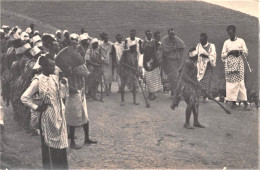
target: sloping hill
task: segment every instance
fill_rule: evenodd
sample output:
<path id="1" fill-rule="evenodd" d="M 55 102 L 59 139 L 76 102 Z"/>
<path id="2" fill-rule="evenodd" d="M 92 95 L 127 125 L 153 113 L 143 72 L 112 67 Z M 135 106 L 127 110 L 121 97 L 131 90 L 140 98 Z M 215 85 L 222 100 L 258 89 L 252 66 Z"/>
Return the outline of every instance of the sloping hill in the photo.
<path id="1" fill-rule="evenodd" d="M 232 24 L 237 25 L 238 36 L 244 38 L 247 44 L 249 51 L 249 62 L 254 69 L 253 73 L 248 74 L 247 79 L 249 89 L 253 81 L 256 89 L 257 78 L 258 52 L 258 22 L 257 18 L 235 11 L 228 9 L 203 2 L 194 1 L 182 2 L 178 1 L 172 2 L 103 2 L 41 2 L 2 2 L 2 9 L 24 15 L 43 23 L 49 24 L 54 27 L 61 29 L 67 29 L 72 32 L 78 32 L 83 27 L 87 28 L 91 36 L 99 37 L 99 34 L 103 31 L 108 33 L 113 41 L 115 40 L 114 36 L 118 33 L 128 36 L 128 33 L 131 28 L 135 28 L 139 37 L 144 38 L 144 32 L 147 28 L 155 31 L 159 30 L 163 36 L 167 34 L 167 29 L 171 27 L 175 28 L 178 36 L 184 40 L 187 46 L 187 50 L 195 45 L 199 40 L 199 34 L 203 32 L 208 33 L 209 41 L 216 44 L 218 57 L 217 68 L 214 75 L 215 77 L 214 86 L 218 86 L 219 78 L 224 76 L 223 71 L 223 66 L 220 61 L 220 55 L 223 43 L 228 37 L 225 30 L 227 25 Z M 20 25 L 25 29 L 29 22 L 21 22 L 17 18 L 17 24 L 10 24 L 8 16 L 1 14 L 2 24 Z M 40 26 L 36 21 L 36 29 L 42 30 Z"/>

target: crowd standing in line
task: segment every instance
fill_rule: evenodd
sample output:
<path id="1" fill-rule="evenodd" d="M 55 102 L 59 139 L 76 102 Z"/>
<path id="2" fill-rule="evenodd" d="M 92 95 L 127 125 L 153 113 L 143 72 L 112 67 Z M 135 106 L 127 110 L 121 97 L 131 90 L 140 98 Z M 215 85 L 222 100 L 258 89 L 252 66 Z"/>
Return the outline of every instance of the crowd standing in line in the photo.
<path id="1" fill-rule="evenodd" d="M 174 29 L 170 28 L 167 35 L 160 41 L 161 36 L 159 31 L 152 33 L 151 29 L 145 31 L 145 39 L 137 38 L 135 29 L 130 30 L 128 38 L 124 39 L 121 34 L 117 34 L 115 43 L 109 42 L 109 35 L 104 32 L 100 34 L 100 39 L 90 37 L 85 28 L 81 29 L 81 34 L 71 33 L 67 30 L 57 30 L 55 35 L 47 33 L 40 34 L 40 32 L 34 29 L 34 23 L 23 31 L 17 26 L 11 28 L 5 25 L 0 29 L 1 41 L 1 77 L 2 97 L 7 106 L 11 103 L 14 111 L 14 119 L 30 133 L 34 135 L 40 134 L 42 145 L 42 160 L 44 169 L 60 168 L 64 169 L 68 168 L 66 150 L 68 146 L 73 149 L 78 149 L 82 147 L 75 143 L 75 128 L 82 126 L 85 134 L 85 144 L 94 144 L 98 143 L 89 138 L 89 121 L 87 107 L 87 99 L 91 102 L 97 100 L 97 94 L 101 89 L 100 101 L 104 102 L 103 92 L 109 97 L 112 83 L 115 79 L 118 84 L 118 91 L 121 95 L 121 106 L 125 106 L 124 94 L 127 86 L 133 95 L 133 104 L 138 105 L 137 98 L 138 82 L 141 78 L 147 87 L 148 97 L 151 101 L 156 99 L 156 93 L 165 89 L 165 82 L 169 82 L 171 94 L 173 101 L 171 108 L 175 109 L 182 98 L 187 103 L 185 128 L 204 127 L 198 120 L 198 111 L 200 90 L 204 90 L 202 97 L 206 103 L 207 95 L 211 93 L 212 72 L 216 65 L 217 56 L 214 43 L 208 43 L 208 36 L 205 32 L 200 35 L 200 43 L 189 51 L 187 60 L 183 61 L 183 53 L 186 46 L 182 39 L 177 36 Z M 244 102 L 246 110 L 250 109 L 247 103 L 247 93 L 244 80 L 244 62 L 243 57 L 248 57 L 248 51 L 244 40 L 236 36 L 236 28 L 233 24 L 227 27 L 227 32 L 230 38 L 224 42 L 221 58 L 225 65 L 226 87 L 226 100 L 232 102 L 232 107 L 235 107 L 238 100 Z M 0 126 L 3 127 L 3 112 L 1 106 L 0 119 Z M 190 126 L 190 118 L 192 112 L 194 117 L 194 127 Z M 69 146 L 68 142 L 68 138 L 72 140 Z"/>

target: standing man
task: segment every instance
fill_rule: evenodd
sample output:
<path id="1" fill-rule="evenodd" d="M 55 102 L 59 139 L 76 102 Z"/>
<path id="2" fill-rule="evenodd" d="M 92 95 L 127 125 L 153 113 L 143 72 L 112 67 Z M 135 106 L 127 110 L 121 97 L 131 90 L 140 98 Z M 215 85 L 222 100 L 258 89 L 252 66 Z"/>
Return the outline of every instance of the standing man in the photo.
<path id="1" fill-rule="evenodd" d="M 178 105 L 181 99 L 182 96 L 187 105 L 186 110 L 186 121 L 184 125 L 185 128 L 190 129 L 194 129 L 190 124 L 190 120 L 191 114 L 193 111 L 194 123 L 194 127 L 205 128 L 199 123 L 198 116 L 199 99 L 197 87 L 199 86 L 199 84 L 197 80 L 197 69 L 196 65 L 197 65 L 198 54 L 195 48 L 191 48 L 189 51 L 189 58 L 185 61 L 180 70 L 180 74 L 174 96 L 171 108 L 174 110 Z"/>
<path id="2" fill-rule="evenodd" d="M 112 57 L 111 52 L 112 46 L 113 44 L 109 41 L 109 37 L 107 33 L 102 33 L 101 35 L 102 41 L 99 46 L 101 54 L 101 57 L 104 58 L 104 64 L 102 69 L 104 77 L 104 82 L 106 90 L 106 93 L 108 96 L 111 91 L 111 87 L 113 79 L 112 70 Z"/>
<path id="3" fill-rule="evenodd" d="M 94 38 L 92 41 L 91 47 L 87 50 L 85 57 L 85 60 L 87 65 L 90 72 L 89 81 L 89 91 L 90 97 L 91 95 L 90 101 L 97 100 L 96 95 L 98 88 L 98 84 L 101 84 L 101 90 L 103 89 L 102 86 L 102 74 L 101 65 L 102 67 L 104 60 L 103 62 L 99 48 L 99 44 L 98 39 Z M 104 102 L 103 101 L 103 93 L 101 93 L 100 101 Z"/>
<path id="4" fill-rule="evenodd" d="M 242 38 L 238 38 L 236 35 L 236 27 L 233 25 L 229 25 L 226 30 L 230 38 L 224 42 L 222 53 L 221 57 L 225 64 L 226 87 L 226 100 L 232 102 L 232 107 L 233 109 L 236 105 L 236 100 L 242 101 L 244 102 L 245 108 L 246 110 L 250 110 L 247 103 L 247 94 L 244 79 L 244 64 L 243 60 L 242 55 L 248 56 L 248 50 L 246 46 L 245 42 Z"/>
<path id="5" fill-rule="evenodd" d="M 185 46 L 184 42 L 178 37 L 175 34 L 175 30 L 172 28 L 171 27 L 168 31 L 168 36 L 164 37 L 162 41 L 161 48 L 161 56 L 162 60 L 161 64 L 164 71 L 167 75 L 169 79 L 171 86 L 172 97 L 174 94 L 174 90 L 177 85 L 178 79 L 178 70 L 181 64 L 183 53 Z"/>
<path id="6" fill-rule="evenodd" d="M 125 45 L 125 42 L 121 41 L 123 40 L 123 38 L 121 34 L 117 34 L 116 37 L 117 42 L 113 44 L 112 49 L 112 58 L 113 62 L 112 65 L 112 71 L 114 76 L 118 83 L 119 93 L 120 91 L 121 81 L 120 79 L 118 65 L 119 67 L 119 62 L 123 53 Z"/>
<path id="7" fill-rule="evenodd" d="M 62 42 L 61 43 L 61 49 L 71 45 L 70 34 L 67 30 L 64 30 L 63 33 L 64 38 Z"/>
<path id="8" fill-rule="evenodd" d="M 58 43 L 61 48 L 62 37 L 61 30 L 57 30 L 55 34 L 57 35 L 55 35 Z"/>
<path id="9" fill-rule="evenodd" d="M 216 52 L 215 45 L 211 43 L 208 42 L 208 38 L 206 33 L 202 33 L 200 36 L 200 42 L 197 46 L 196 49 L 198 53 L 198 59 L 197 66 L 198 72 L 197 76 L 198 80 L 205 91 L 209 94 L 211 93 L 211 85 L 213 69 L 216 65 Z M 207 98 L 208 97 L 204 96 L 203 97 L 204 102 L 206 102 Z"/>
<path id="10" fill-rule="evenodd" d="M 138 42 L 142 42 L 142 39 L 137 37 L 136 36 L 136 31 L 135 29 L 131 29 L 129 35 L 130 33 L 130 37 L 126 38 L 125 42 L 125 46 L 127 50 L 128 49 L 130 48 L 130 44 L 131 44 L 135 43 L 136 45 L 136 50 L 137 52 L 138 64 L 140 70 L 143 66 L 143 56 L 140 52 L 140 43 Z"/>
<path id="11" fill-rule="evenodd" d="M 137 46 L 134 41 L 128 46 L 130 46 L 129 49 L 128 49 L 124 51 L 120 61 L 120 68 L 119 66 L 120 72 L 121 86 L 120 90 L 121 94 L 121 106 L 125 106 L 124 98 L 125 90 L 125 86 L 129 86 L 127 87 L 132 91 L 133 97 L 133 104 L 135 105 L 139 105 L 139 104 L 136 100 L 137 89 L 138 85 L 136 74 L 140 75 L 139 74 L 138 67 L 138 63 L 137 52 L 136 50 Z"/>

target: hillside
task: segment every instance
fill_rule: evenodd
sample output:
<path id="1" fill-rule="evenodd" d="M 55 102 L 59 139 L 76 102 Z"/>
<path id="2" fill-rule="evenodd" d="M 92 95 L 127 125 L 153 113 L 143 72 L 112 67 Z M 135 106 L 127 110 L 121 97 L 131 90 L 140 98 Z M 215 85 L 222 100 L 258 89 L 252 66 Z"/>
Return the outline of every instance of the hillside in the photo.
<path id="1" fill-rule="evenodd" d="M 128 33 L 131 28 L 135 28 L 139 37 L 144 38 L 144 30 L 149 29 L 155 31 L 159 30 L 165 36 L 168 28 L 173 27 L 176 29 L 177 35 L 183 39 L 187 46 L 186 50 L 196 45 L 199 39 L 199 34 L 203 32 L 208 33 L 209 41 L 216 45 L 218 57 L 217 68 L 215 71 L 215 78 L 214 85 L 218 86 L 219 77 L 223 77 L 223 67 L 220 61 L 220 55 L 223 43 L 228 37 L 225 30 L 227 25 L 232 24 L 237 25 L 238 36 L 244 38 L 247 44 L 249 51 L 249 62 L 254 69 L 253 73 L 247 75 L 248 88 L 250 88 L 256 73 L 257 69 L 258 48 L 257 44 L 258 40 L 258 22 L 257 18 L 235 11 L 203 2 L 188 1 L 184 2 L 177 1 L 173 2 L 100 2 L 81 2 L 28 2 L 2 2 L 2 9 L 4 9 L 1 15 L 1 20 L 2 24 L 19 25 L 25 29 L 30 22 L 19 21 L 19 19 L 14 19 L 11 22 L 16 20 L 18 24 L 10 23 L 10 17 L 5 13 L 9 11 L 24 15 L 34 19 L 33 20 L 36 24 L 36 29 L 43 30 L 40 26 L 39 22 L 48 24 L 53 27 L 61 29 L 67 29 L 72 32 L 78 32 L 81 28 L 85 27 L 91 36 L 99 37 L 99 34 L 104 31 L 110 35 L 112 41 L 116 40 L 114 37 L 118 32 L 128 37 Z M 220 69 L 222 74 L 219 76 Z M 46 29 L 49 31 L 54 29 Z M 258 82 L 255 79 L 254 83 Z"/>

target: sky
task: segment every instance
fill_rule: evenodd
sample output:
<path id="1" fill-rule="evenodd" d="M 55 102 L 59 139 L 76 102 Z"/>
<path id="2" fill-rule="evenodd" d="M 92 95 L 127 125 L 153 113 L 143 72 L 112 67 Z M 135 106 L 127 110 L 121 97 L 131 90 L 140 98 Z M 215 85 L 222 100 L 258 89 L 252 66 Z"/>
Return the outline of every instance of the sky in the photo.
<path id="1" fill-rule="evenodd" d="M 258 17 L 259 9 L 258 11 L 259 5 L 260 0 L 239 0 L 241 1 L 235 0 L 201 0 L 203 1 L 217 5 L 228 8 L 245 13 L 258 18 L 259 16 Z"/>

